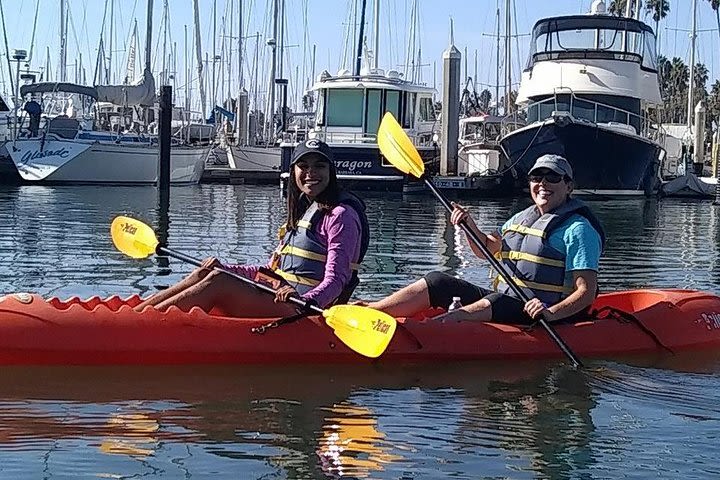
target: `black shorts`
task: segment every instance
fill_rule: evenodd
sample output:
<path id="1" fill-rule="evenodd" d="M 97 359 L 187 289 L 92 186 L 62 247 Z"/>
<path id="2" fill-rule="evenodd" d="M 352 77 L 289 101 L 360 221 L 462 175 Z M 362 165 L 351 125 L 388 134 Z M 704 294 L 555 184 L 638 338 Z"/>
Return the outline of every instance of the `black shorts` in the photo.
<path id="1" fill-rule="evenodd" d="M 428 286 L 428 291 L 431 307 L 446 308 L 452 303 L 452 297 L 460 297 L 462 305 L 468 305 L 484 298 L 490 302 L 493 322 L 512 324 L 530 325 L 536 322 L 524 312 L 524 302 L 518 298 L 481 287 L 443 272 L 434 271 L 427 274 L 424 278 Z M 589 308 L 554 323 L 573 323 L 582 319 L 587 319 Z"/>

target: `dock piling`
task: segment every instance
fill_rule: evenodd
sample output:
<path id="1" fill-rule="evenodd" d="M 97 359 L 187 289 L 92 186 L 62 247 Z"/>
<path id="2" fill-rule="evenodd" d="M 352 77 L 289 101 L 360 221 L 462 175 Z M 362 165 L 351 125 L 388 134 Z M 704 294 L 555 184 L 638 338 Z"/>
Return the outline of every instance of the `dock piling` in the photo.
<path id="1" fill-rule="evenodd" d="M 456 175 L 458 171 L 458 153 L 460 90 L 460 67 L 462 55 L 459 50 L 455 47 L 451 24 L 450 46 L 443 54 L 443 78 L 442 109 L 441 146 L 440 169 L 440 175 Z"/>

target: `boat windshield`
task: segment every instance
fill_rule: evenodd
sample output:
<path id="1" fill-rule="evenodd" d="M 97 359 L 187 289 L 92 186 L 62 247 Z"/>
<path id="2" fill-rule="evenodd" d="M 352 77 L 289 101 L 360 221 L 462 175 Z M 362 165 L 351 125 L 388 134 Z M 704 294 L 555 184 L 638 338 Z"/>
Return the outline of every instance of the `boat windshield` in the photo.
<path id="1" fill-rule="evenodd" d="M 581 59 L 602 59 L 638 62 L 644 70 L 657 71 L 655 36 L 651 28 L 641 22 L 632 19 L 604 16 L 572 16 L 547 19 L 539 21 L 534 28 L 526 70 L 531 69 L 536 62 L 552 60 Z"/>

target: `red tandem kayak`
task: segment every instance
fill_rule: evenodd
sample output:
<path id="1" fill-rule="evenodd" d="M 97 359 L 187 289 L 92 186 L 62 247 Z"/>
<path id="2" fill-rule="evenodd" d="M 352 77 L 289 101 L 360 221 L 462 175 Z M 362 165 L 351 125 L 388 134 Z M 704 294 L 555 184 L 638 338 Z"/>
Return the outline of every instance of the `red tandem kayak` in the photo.
<path id="1" fill-rule="evenodd" d="M 62 300 L 26 294 L 11 294 L 0 298 L 0 365 L 155 364 L 238 364 L 402 362 L 428 362 L 462 360 L 563 357 L 562 353 L 541 327 L 526 329 L 520 326 L 471 322 L 443 322 L 430 320 L 424 315 L 416 318 L 398 319 L 398 328 L 388 348 L 378 359 L 372 360 L 355 353 L 336 338 L 331 329 L 319 319 L 312 317 L 258 333 L 251 330 L 268 323 L 272 319 L 246 319 L 210 315 L 197 308 L 185 313 L 173 307 L 165 313 L 149 308 L 139 313 L 131 309 L 141 301 L 138 296 Z M 632 290 L 599 295 L 594 306 L 598 317 L 575 323 L 555 326 L 557 333 L 580 358 L 671 352 L 720 350 L 720 297 L 709 293 L 686 290 Z"/>

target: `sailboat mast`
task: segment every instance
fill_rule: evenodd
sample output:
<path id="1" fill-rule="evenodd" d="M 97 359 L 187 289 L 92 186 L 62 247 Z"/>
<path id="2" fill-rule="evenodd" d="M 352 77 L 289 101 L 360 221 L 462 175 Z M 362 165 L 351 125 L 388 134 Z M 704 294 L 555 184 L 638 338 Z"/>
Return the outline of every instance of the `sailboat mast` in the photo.
<path id="1" fill-rule="evenodd" d="M 66 81 L 66 45 L 65 24 L 66 26 L 65 17 L 65 0 L 60 0 L 60 45 L 59 74 L 61 83 Z"/>
<path id="2" fill-rule="evenodd" d="M 216 40 L 217 36 L 216 29 L 216 0 L 213 0 L 213 29 L 212 54 L 213 52 L 211 71 L 211 108 L 214 110 L 216 103 L 216 73 L 215 69 L 216 49 Z"/>
<path id="3" fill-rule="evenodd" d="M 380 6 L 380 0 L 374 0 L 374 27 L 373 64 L 373 68 L 378 70 L 379 66 L 379 40 Z"/>
<path id="4" fill-rule="evenodd" d="M 238 15 L 238 68 L 239 90 L 243 90 L 244 86 L 243 63 L 244 59 L 243 50 L 243 37 L 244 33 L 243 24 L 243 0 L 239 0 Z"/>
<path id="5" fill-rule="evenodd" d="M 203 118 L 206 118 L 206 101 L 204 85 L 202 52 L 201 45 L 199 13 L 198 0 L 193 0 L 194 18 L 195 41 L 199 86 L 201 101 L 201 107 Z"/>
<path id="6" fill-rule="evenodd" d="M 512 84 L 511 77 L 512 79 L 511 66 L 511 14 L 510 12 L 511 0 L 506 0 L 506 18 L 505 55 L 506 87 L 505 112 L 506 116 L 510 111 L 511 107 L 510 102 L 511 102 Z"/>
<path id="7" fill-rule="evenodd" d="M 284 72 L 284 64 L 285 42 L 285 0 L 280 0 L 281 4 L 280 11 L 280 22 L 279 45 L 279 54 L 278 69 L 277 78 L 283 78 Z"/>
<path id="8" fill-rule="evenodd" d="M 693 96 L 694 86 L 695 55 L 697 31 L 697 0 L 693 0 L 692 7 L 692 16 L 691 39 L 690 60 L 689 79 L 688 94 L 687 117 L 687 124 L 689 129 L 692 129 L 693 122 L 694 102 Z"/>
<path id="9" fill-rule="evenodd" d="M 367 0 L 362 0 L 361 17 L 360 16 L 359 34 L 357 47 L 357 51 L 355 67 L 354 76 L 359 76 L 361 67 L 362 55 L 362 51 L 364 32 L 365 16 Z"/>
<path id="10" fill-rule="evenodd" d="M 114 0 L 110 0 L 110 18 L 109 39 L 108 60 L 108 64 L 106 72 L 106 83 L 111 84 L 113 79 L 112 76 L 112 66 L 113 48 L 114 26 Z"/>
<path id="11" fill-rule="evenodd" d="M 269 103 L 270 123 L 274 124 L 275 103 L 276 91 L 275 81 L 277 68 L 277 40 L 278 30 L 279 0 L 273 0 L 273 36 L 271 48 L 272 50 L 272 56 L 270 78 L 270 96 Z M 264 138 L 269 138 L 265 134 Z M 267 125 L 267 121 L 264 123 Z"/>
<path id="12" fill-rule="evenodd" d="M 147 5 L 146 33 L 145 58 L 145 71 L 151 71 L 151 55 L 152 33 L 152 26 L 153 4 L 153 0 L 148 0 Z"/>
<path id="13" fill-rule="evenodd" d="M 496 74 L 495 97 L 495 115 L 499 115 L 499 108 L 500 70 L 500 13 L 499 0 L 496 0 L 496 9 L 497 31 L 496 44 Z"/>

